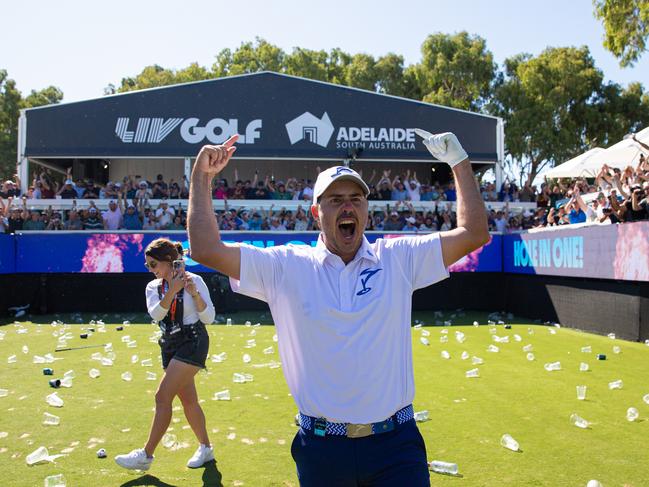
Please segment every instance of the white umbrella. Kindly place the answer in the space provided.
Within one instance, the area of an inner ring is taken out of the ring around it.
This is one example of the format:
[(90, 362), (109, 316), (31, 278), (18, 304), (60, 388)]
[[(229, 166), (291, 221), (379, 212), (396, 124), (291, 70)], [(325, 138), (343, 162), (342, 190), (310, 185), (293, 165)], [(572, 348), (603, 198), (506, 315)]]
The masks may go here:
[[(595, 176), (600, 170), (603, 164), (607, 164), (609, 167), (623, 169), (630, 165), (634, 167), (638, 164), (640, 154), (644, 153), (645, 157), (649, 151), (645, 150), (636, 142), (631, 138), (626, 138), (590, 158), (584, 165), (583, 169), (588, 175)], [(637, 133), (636, 138), (649, 146), (649, 127)]]
[(605, 149), (597, 147), (575, 157), (556, 166), (544, 174), (545, 177), (550, 178), (574, 178), (582, 176), (584, 172), (583, 168), (587, 161), (595, 155), (605, 150)]

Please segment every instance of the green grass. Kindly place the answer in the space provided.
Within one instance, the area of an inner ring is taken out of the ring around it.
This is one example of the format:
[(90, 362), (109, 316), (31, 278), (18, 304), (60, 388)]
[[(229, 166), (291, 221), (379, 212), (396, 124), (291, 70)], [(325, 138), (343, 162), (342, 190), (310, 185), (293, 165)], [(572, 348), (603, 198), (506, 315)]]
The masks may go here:
[[(171, 426), (182, 448), (170, 450), (160, 446), (148, 477), (129, 473), (116, 466), (111, 457), (144, 444), (152, 416), (153, 396), (158, 382), (144, 380), (147, 371), (161, 375), (158, 346), (148, 340), (157, 328), (151, 325), (131, 325), (118, 333), (114, 324), (106, 325), (106, 333), (95, 333), (86, 341), (78, 336), (88, 325), (59, 326), (24, 324), (29, 333), (17, 334), (18, 327), (11, 324), (0, 328), (6, 334), (0, 342), (0, 387), (11, 392), (0, 400), (0, 431), (9, 434), (0, 440), (0, 470), (6, 486), (41, 486), (46, 476), (63, 472), (69, 486), (204, 485), (297, 486), (295, 468), (289, 450), (296, 428), (293, 423), (296, 410), (280, 369), (253, 366), (278, 359), (273, 327), (210, 326), (211, 354), (227, 351), (227, 360), (219, 364), (208, 362), (208, 371), (199, 373), (196, 380), (218, 461), (216, 468), (191, 470), (184, 465), (197, 445), (177, 402)], [(494, 342), (488, 326), (428, 326), (413, 330), (416, 387), (415, 410), (429, 410), (430, 421), (418, 424), (426, 441), (429, 458), (459, 463), (460, 477), (431, 474), (433, 485), (482, 486), (583, 486), (594, 477), (606, 486), (623, 485), (639, 487), (649, 485), (646, 443), (649, 433), (649, 407), (641, 398), (649, 392), (649, 347), (563, 328), (551, 334), (548, 327), (524, 323), (507, 330), (498, 325), (497, 336), (510, 335), (510, 343), (498, 344), (500, 353), (488, 353), (485, 348)], [(102, 348), (56, 353), (54, 364), (32, 364), (32, 356), (54, 352), (57, 340), (52, 334), (63, 329), (75, 335), (68, 347), (112, 343), (116, 358), (113, 366), (104, 366), (90, 358), (93, 352), (105, 353)], [(57, 390), (65, 402), (64, 408), (52, 408), (45, 403), (45, 396), (53, 391), (41, 371), (43, 367), (52, 367), (57, 378), (71, 368), (77, 373), (72, 387)], [(53, 455), (72, 447), (73, 451), (53, 463), (28, 467), (24, 457), (43, 444)], [(474, 365), (459, 356), (465, 350), (484, 359), (478, 379), (467, 379), (463, 374)], [(499, 440), (507, 432), (519, 442), (522, 452), (516, 453), (500, 447)], [(570, 425), (569, 416), (575, 412), (594, 424), (585, 431)], [(253, 383), (232, 384), (233, 372), (253, 373)], [(45, 410), (62, 418), (59, 426), (41, 425)], [(640, 411), (640, 421), (627, 422), (625, 410), (633, 405)], [(212, 401), (213, 393), (228, 388), (233, 401)], [(153, 368), (130, 363), (132, 355), (153, 359)], [(588, 385), (587, 401), (576, 400), (575, 385)], [(542, 364), (560, 360), (564, 370), (547, 373)], [(536, 361), (527, 361), (521, 346), (532, 343)], [(235, 322), (260, 320), (258, 314), (233, 315)], [(120, 338), (127, 334), (137, 341), (137, 348), (127, 348)], [(608, 381), (623, 379), (623, 390), (608, 390)], [(420, 344), (422, 330), (430, 331), (430, 346)], [(450, 319), (429, 314), (414, 317), (428, 321)], [(133, 372), (133, 382), (124, 382), (119, 376), (126, 370)], [(455, 317), (454, 322), (470, 323), (477, 315)], [(95, 453), (101, 446), (107, 450), (108, 459), (97, 459)], [(94, 367), (101, 371), (101, 377), (91, 380), (87, 371)], [(455, 340), (455, 330), (467, 334), (463, 345)], [(590, 365), (590, 372), (578, 372), (582, 360)], [(448, 330), (448, 343), (439, 343), (442, 330)], [(256, 340), (256, 348), (242, 348), (251, 337)], [(592, 345), (593, 354), (580, 353), (581, 346)], [(250, 364), (242, 363), (243, 352), (253, 356)], [(596, 353), (606, 353), (608, 361), (596, 361)], [(451, 353), (450, 361), (440, 358), (442, 349)], [(6, 357), (17, 354), (17, 362), (9, 365)], [(275, 350), (270, 356), (261, 351), (271, 345)], [(621, 346), (621, 354), (612, 353), (613, 345)], [(22, 354), (22, 345), (29, 346), (29, 354)], [(514, 342), (514, 334), (521, 335), (522, 342)]]

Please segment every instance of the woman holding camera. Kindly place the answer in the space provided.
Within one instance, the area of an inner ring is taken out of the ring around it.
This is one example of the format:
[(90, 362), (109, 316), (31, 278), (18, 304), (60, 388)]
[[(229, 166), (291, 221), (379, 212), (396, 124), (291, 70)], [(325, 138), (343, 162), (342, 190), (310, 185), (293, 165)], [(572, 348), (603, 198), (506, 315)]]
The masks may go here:
[(124, 468), (138, 470), (148, 470), (153, 460), (153, 453), (169, 426), (172, 415), (172, 401), (176, 395), (180, 398), (186, 418), (200, 444), (198, 448), (186, 465), (191, 468), (197, 468), (214, 459), (213, 451), (207, 433), (205, 417), (198, 400), (194, 377), (200, 369), (204, 369), (209, 347), (209, 339), (205, 325), (213, 322), (216, 313), (206, 286), (201, 276), (185, 271), (182, 259), (183, 249), (181, 245), (164, 238), (159, 238), (150, 243), (145, 251), (145, 266), (155, 275), (155, 279), (148, 283), (146, 290), (147, 309), (152, 318), (157, 321), (163, 333), (159, 343), (161, 348), (162, 362), (165, 372), (155, 396), (155, 413), (147, 442), (143, 449), (135, 449), (128, 454), (115, 456), (115, 461)]

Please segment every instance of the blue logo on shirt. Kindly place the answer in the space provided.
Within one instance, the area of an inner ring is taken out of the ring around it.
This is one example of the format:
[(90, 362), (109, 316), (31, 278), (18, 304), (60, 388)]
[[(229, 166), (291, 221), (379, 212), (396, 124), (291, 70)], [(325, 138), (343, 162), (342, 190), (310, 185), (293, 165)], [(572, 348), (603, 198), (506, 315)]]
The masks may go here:
[(361, 283), (363, 287), (360, 291), (355, 294), (358, 296), (366, 294), (372, 290), (372, 287), (367, 287), (366, 285), (370, 278), (377, 273), (383, 269), (371, 269), (369, 268), (364, 270), (359, 274), (365, 278), (361, 277)]

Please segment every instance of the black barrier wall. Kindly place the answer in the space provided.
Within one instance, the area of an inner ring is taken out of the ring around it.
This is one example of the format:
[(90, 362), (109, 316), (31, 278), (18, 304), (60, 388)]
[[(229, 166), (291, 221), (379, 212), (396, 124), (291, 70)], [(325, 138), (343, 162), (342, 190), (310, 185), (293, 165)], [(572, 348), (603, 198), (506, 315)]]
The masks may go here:
[[(453, 273), (449, 279), (413, 293), (413, 310), (453, 310), (459, 308), (482, 311), (506, 311), (532, 319), (557, 322), (564, 326), (602, 334), (615, 333), (618, 337), (633, 341), (649, 339), (649, 283), (496, 273)], [(10, 306), (30, 304), (30, 313), (35, 314), (81, 312), (146, 312), (144, 289), (151, 276), (147, 274), (15, 274), (0, 276), (0, 283), (4, 292), (0, 293), (0, 310), (6, 317)], [(267, 305), (260, 301), (231, 292), (226, 276), (211, 273), (202, 275), (209, 289), (218, 313), (232, 313), (242, 310), (268, 310)]]

